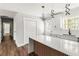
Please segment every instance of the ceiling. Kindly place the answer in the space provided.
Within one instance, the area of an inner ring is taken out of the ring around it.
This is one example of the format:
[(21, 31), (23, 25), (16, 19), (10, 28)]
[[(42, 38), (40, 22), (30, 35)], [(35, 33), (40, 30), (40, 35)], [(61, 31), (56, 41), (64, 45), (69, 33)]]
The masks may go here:
[[(65, 3), (0, 3), (0, 9), (2, 10), (6, 10), (10, 11), (23, 13), (29, 15), (37, 16), (41, 16), (42, 12), (42, 10), (41, 6), (43, 6), (44, 4), (45, 8), (45, 13), (50, 13), (51, 9), (54, 9), (56, 13), (57, 12), (64, 11), (65, 9)], [(79, 7), (79, 4), (75, 3), (77, 4), (71, 4), (70, 8), (74, 8)]]

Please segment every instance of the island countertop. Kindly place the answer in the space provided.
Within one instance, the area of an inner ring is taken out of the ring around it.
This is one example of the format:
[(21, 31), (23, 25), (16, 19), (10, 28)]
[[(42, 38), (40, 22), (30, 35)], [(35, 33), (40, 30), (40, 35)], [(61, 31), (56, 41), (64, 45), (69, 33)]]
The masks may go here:
[(52, 48), (64, 53), (70, 56), (79, 56), (79, 42), (77, 42), (69, 40), (59, 38), (45, 35), (37, 35), (37, 37), (31, 37), (32, 39), (45, 45)]

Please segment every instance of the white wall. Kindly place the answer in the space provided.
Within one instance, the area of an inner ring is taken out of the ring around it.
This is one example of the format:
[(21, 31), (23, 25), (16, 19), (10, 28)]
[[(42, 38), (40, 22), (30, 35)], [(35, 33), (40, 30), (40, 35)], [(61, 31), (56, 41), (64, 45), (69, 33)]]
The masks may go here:
[(0, 9), (0, 16), (4, 16), (13, 17), (16, 15), (16, 12), (12, 11), (4, 10)]
[(16, 16), (14, 18), (14, 38), (16, 42), (17, 45), (20, 46), (23, 44), (24, 36), (24, 29), (23, 25), (24, 27), (23, 20), (23, 16), (20, 14), (16, 14)]

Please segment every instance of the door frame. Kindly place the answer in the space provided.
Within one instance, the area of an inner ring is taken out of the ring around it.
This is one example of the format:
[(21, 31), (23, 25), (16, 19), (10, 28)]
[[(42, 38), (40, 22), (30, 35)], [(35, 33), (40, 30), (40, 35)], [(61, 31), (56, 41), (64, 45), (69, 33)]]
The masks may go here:
[(13, 34), (14, 24), (13, 18), (11, 18), (7, 16), (1, 16), (1, 38), (3, 38), (4, 34), (3, 36), (4, 32), (4, 28), (3, 30), (4, 26), (3, 28), (3, 23), (10, 23), (10, 33), (13, 38)]

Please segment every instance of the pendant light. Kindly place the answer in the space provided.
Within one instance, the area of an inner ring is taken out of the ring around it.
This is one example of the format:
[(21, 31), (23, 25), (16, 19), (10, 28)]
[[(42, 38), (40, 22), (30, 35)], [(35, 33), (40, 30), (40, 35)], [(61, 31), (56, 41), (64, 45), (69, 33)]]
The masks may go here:
[[(65, 15), (68, 16), (70, 15), (70, 7), (69, 9), (70, 4), (66, 4), (65, 7), (66, 8), (65, 11), (66, 12)], [(69, 27), (68, 30), (68, 34), (71, 35), (71, 32)]]
[(65, 13), (66, 11), (65, 15), (70, 15), (70, 7), (69, 9), (70, 4), (66, 4), (65, 7)]

